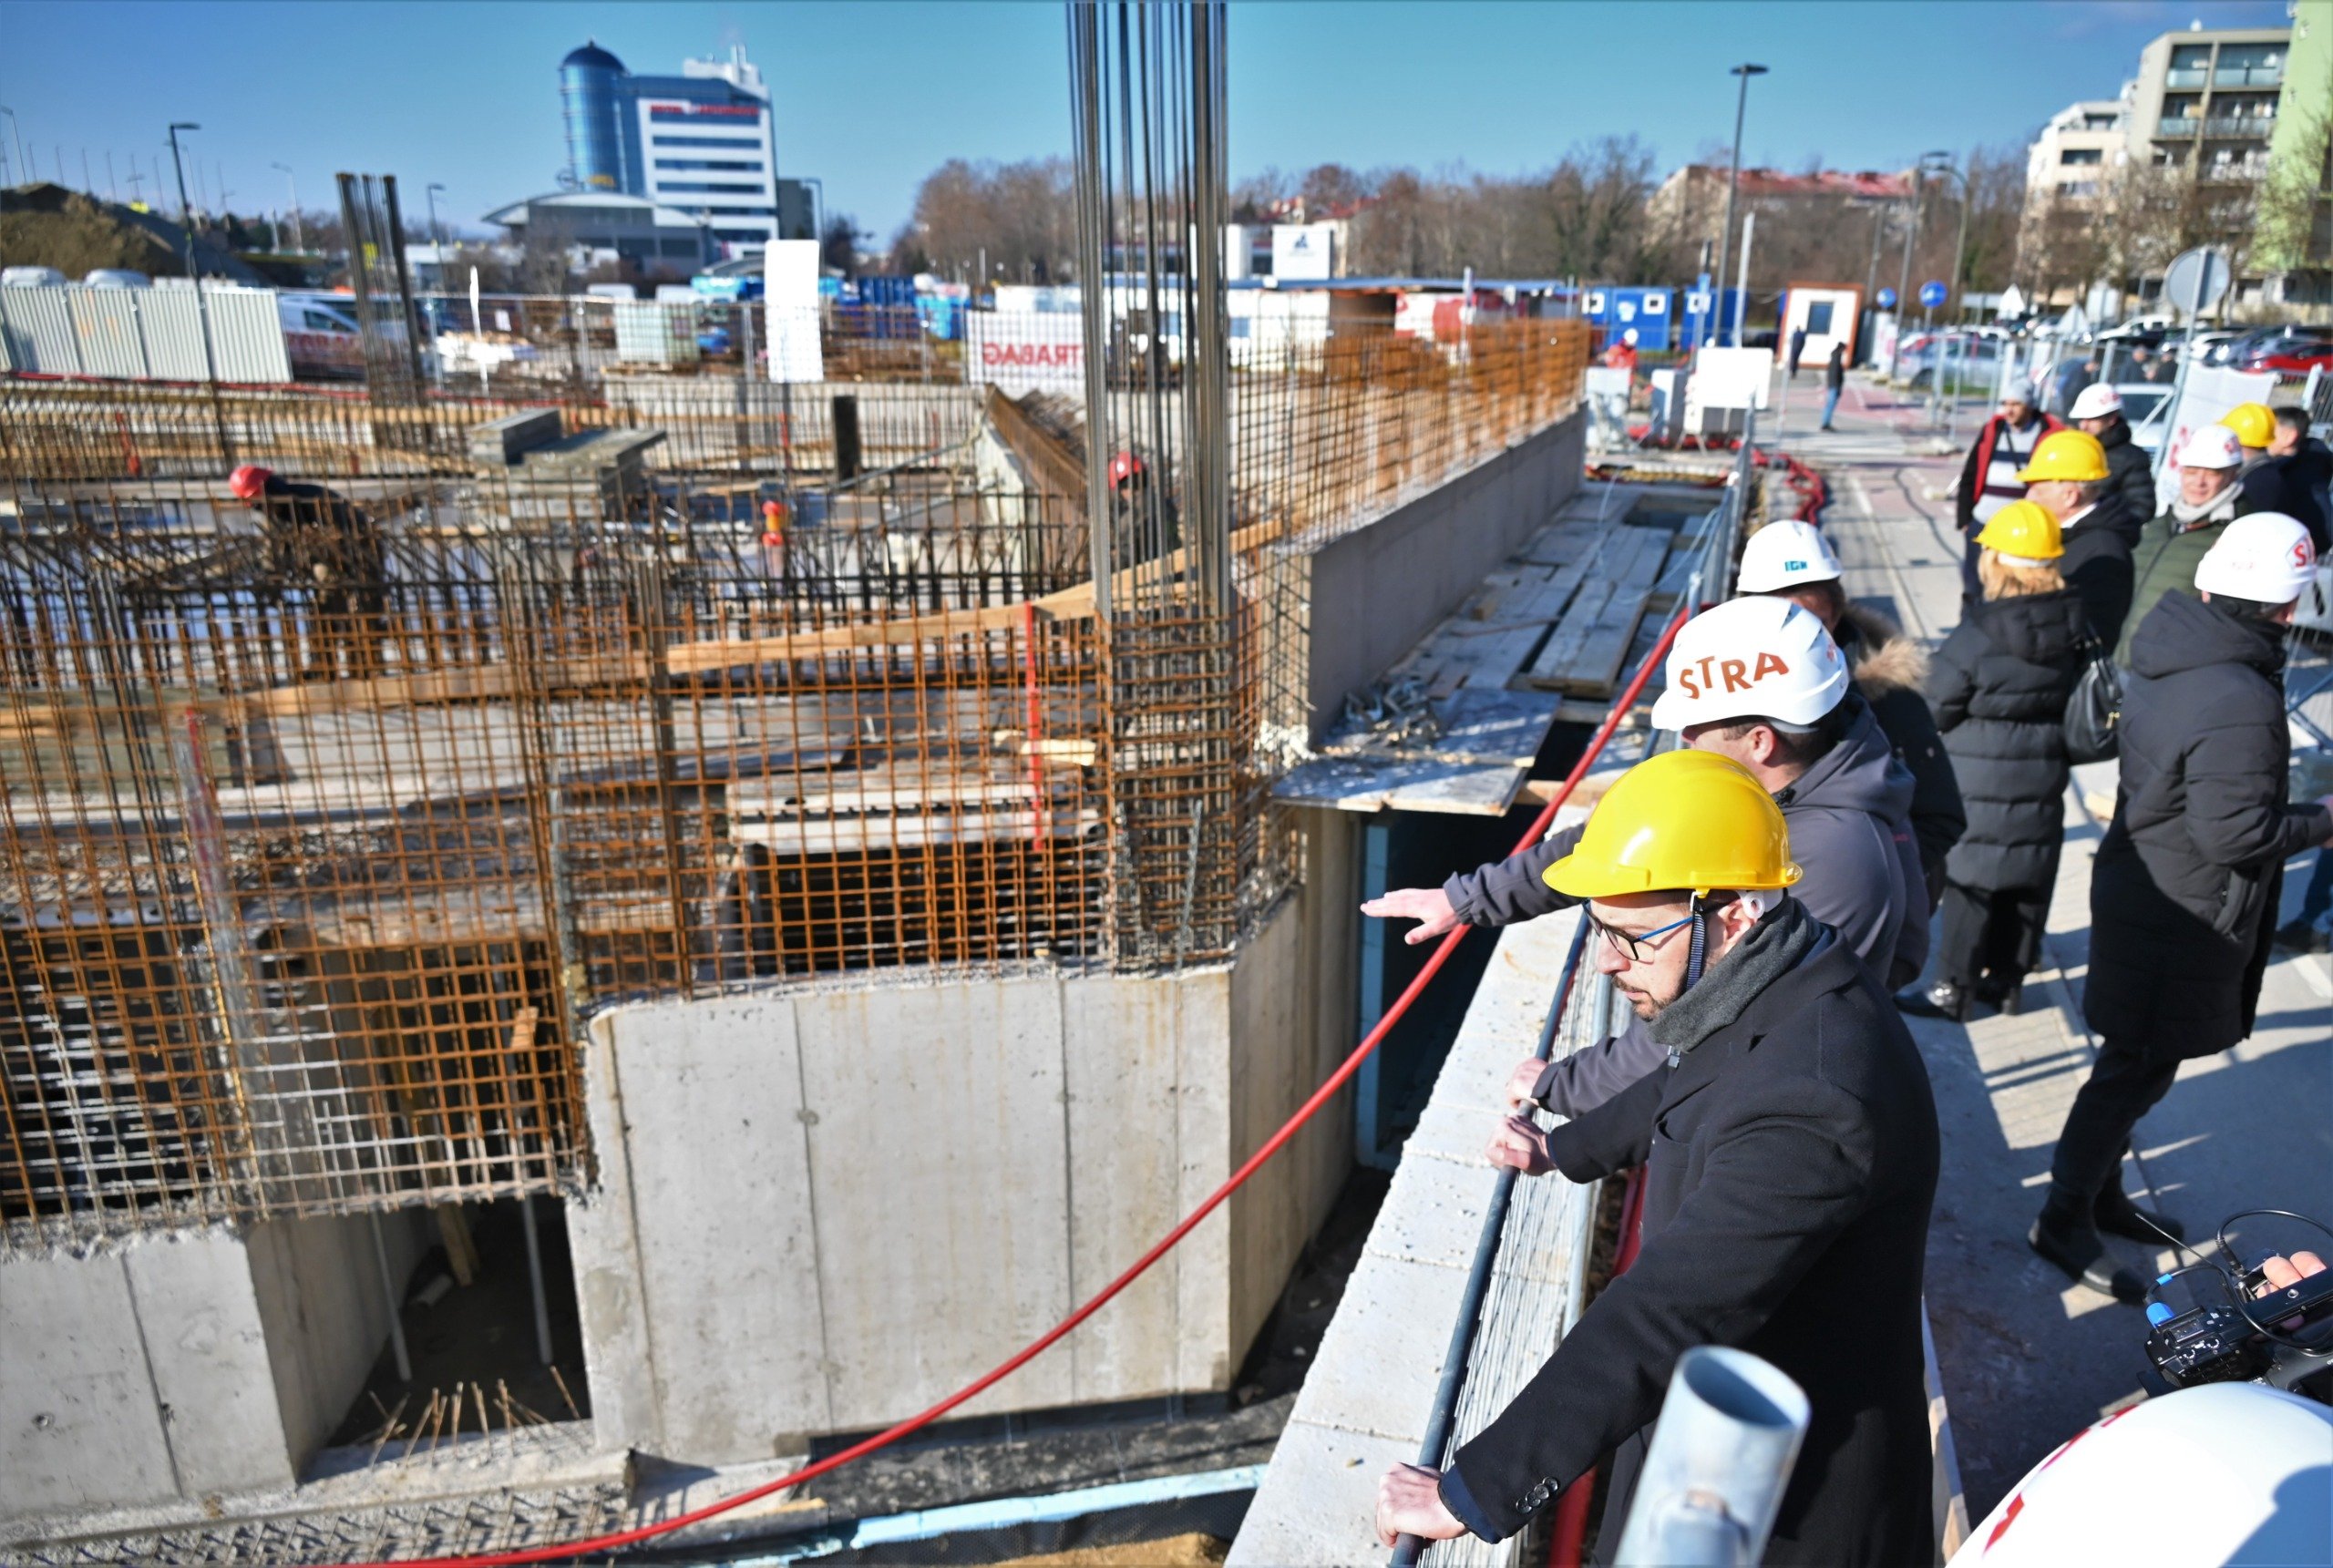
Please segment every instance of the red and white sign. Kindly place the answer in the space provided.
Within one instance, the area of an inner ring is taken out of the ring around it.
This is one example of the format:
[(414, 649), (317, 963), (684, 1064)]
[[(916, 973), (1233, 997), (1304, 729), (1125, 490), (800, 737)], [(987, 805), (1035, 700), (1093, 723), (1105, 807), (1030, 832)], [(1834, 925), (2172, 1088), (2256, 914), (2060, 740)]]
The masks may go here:
[(1032, 390), (1082, 391), (1084, 384), (1083, 315), (1071, 313), (1012, 313), (974, 311), (967, 313), (967, 380), (976, 384), (992, 384), (1014, 395)]

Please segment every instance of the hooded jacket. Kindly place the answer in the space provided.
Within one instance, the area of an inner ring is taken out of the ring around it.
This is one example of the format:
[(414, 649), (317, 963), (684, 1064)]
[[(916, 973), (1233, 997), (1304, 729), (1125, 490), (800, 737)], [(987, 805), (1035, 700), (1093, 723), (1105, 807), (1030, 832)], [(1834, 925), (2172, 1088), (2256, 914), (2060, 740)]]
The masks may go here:
[[(1750, 997), (1732, 1020), (1596, 1112), (1552, 1130), (1548, 1147), (1564, 1176), (1583, 1183), (1640, 1163), (1648, 1173), (1639, 1255), (1628, 1273), (1613, 1279), (1507, 1409), (1452, 1457), (1440, 1493), (1464, 1523), (1485, 1539), (1506, 1538), (1617, 1446), (1604, 1548), (1615, 1545), (1676, 1358), (1697, 1344), (1734, 1346), (1769, 1359), (1805, 1390), (1813, 1413), (1763, 1561), (1770, 1564), (1901, 1566), (1934, 1559), (1920, 1305), (1925, 1243), (1937, 1173), (1939, 1137), (1929, 1080), (1916, 1045), (1868, 968), (1832, 940)], [(1724, 974), (1722, 958), (1701, 984)]]
[(2064, 528), (2063, 555), (2057, 564), (2062, 579), (2081, 599), (2091, 634), (2102, 647), (2111, 650), (2117, 645), (2129, 613), (2135, 585), (2133, 555), (2142, 537), (2146, 514), (2131, 512), (2122, 494), (2111, 487), (2093, 507)]
[(1896, 755), (1914, 777), (1914, 794), (1908, 815), (1932, 896), (1946, 856), (1968, 825), (1962, 795), (1923, 688), (1929, 671), (1928, 651), (1877, 611), (1850, 600), (1834, 636), (1848, 661), (1855, 688), (1869, 703)]
[(2168, 1061), (2220, 1051), (2251, 1033), (2287, 857), (2333, 835), (2333, 816), (2318, 804), (2293, 805), (2288, 799), (2289, 736), (2282, 702), (2283, 639), (2280, 630), (2182, 594), (2165, 594), (2132, 636), (2121, 729), (2119, 789), (2114, 816), (2097, 850), (2091, 878), (2091, 938), (2084, 1016), (2098, 1035)]
[(2146, 524), (2133, 553), (2135, 584), (2132, 604), (2115, 661), (2126, 670), (2131, 666), (2135, 630), (2163, 597), (2175, 592), (2194, 599), (2194, 573), (2226, 523), (2249, 511), (2240, 482), (2229, 485), (2200, 521), (2186, 524), (2168, 508)]
[(2078, 593), (2070, 589), (1973, 604), (1937, 651), (1927, 689), (1967, 804), (1969, 825), (1948, 861), (1948, 875), (1957, 886), (1989, 891), (2050, 886), (2063, 837), (2063, 793), (2069, 773), (2061, 730), (2067, 701), (2084, 664), (2085, 609)]
[(2120, 497), (2134, 527), (2155, 514), (2157, 490), (2151, 455), (2133, 441), (2128, 420), (2118, 413), (2105, 432), (2097, 436), (2105, 452), (2109, 474), (2109, 494)]
[[(1793, 854), (1805, 874), (1792, 891), (1819, 920), (1833, 927), (1883, 979), (1908, 964), (1914, 976), (1926, 961), (1929, 906), (1908, 815), (1915, 787), (1910, 773), (1895, 756), (1867, 702), (1851, 691), (1846, 733), (1798, 779), (1774, 795), (1789, 826)], [(1575, 902), (1547, 886), (1541, 874), (1576, 846), (1582, 829), (1577, 825), (1554, 834), (1521, 855), (1450, 876), (1443, 887), (1460, 920), (1474, 926), (1501, 926), (1554, 912)]]

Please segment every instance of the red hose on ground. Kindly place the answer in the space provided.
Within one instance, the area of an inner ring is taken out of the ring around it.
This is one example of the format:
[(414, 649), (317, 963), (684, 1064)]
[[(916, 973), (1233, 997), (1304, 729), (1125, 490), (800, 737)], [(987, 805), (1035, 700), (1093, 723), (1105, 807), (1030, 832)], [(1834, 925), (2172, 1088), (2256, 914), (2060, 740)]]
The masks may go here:
[[(1598, 1474), (1593, 1466), (1559, 1495), (1547, 1561), (1548, 1568), (1583, 1568), (1588, 1512)], [(1643, 1202), (1646, 1184), (1642, 1166), (1630, 1170), (1624, 1195), (1613, 1276), (1625, 1273), (1632, 1264), (1639, 1248)]]
[[(985, 1374), (912, 1417), (808, 1466), (674, 1517), (578, 1542), (499, 1553), (367, 1563), (358, 1568), (499, 1568), (616, 1551), (688, 1527), (822, 1476), (925, 1428), (1001, 1381), (1065, 1337), (1108, 1303), (1189, 1234), (1289, 1142), (1348, 1081), (1442, 968), (1470, 928), (1462, 925), (1445, 935), (1420, 970), (1369, 1034), (1280, 1128), (1211, 1194), (1116, 1277), (1052, 1328)], [(1645, 687), (1694, 607), (1679, 609), (1550, 801), (1534, 819), (1509, 856), (1521, 854), (1539, 840)]]

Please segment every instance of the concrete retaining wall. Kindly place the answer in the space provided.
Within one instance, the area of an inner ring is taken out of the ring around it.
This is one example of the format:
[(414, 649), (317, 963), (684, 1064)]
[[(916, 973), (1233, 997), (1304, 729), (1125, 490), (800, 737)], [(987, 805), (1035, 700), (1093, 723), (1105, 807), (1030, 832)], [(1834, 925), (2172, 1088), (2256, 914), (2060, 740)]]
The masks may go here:
[[(1350, 1028), (1349, 988), (1324, 992), (1308, 979), (1307, 900), (1349, 892), (1331, 876), (1318, 890), (1282, 905), (1233, 962), (1163, 977), (918, 974), (745, 997), (635, 1005), (600, 1018), (589, 1046), (587, 1090), (601, 1180), (569, 1216), (600, 1443), (697, 1463), (742, 1461), (799, 1450), (808, 1436), (881, 1426), (937, 1399), (1038, 1335), (1114, 1276), (1214, 1187), (1316, 1085)], [(1275, 1167), (1069, 1340), (971, 1406), (968, 1414), (1224, 1389), (1350, 1164), (1350, 1113), (1331, 1109), (1310, 1132), (1303, 1156)]]
[(1307, 552), (1300, 568), (1309, 579), (1303, 588), (1307, 715), (1280, 717), (1291, 725), (1301, 723), (1317, 743), (1340, 718), (1345, 695), (1375, 681), (1468, 596), (1581, 486), (1586, 415), (1578, 412), (1384, 517)]
[[(242, 1231), (216, 1227), (140, 1239), (78, 1256), (64, 1255), (0, 1260), (0, 1520), (15, 1520), (189, 1500), (244, 1489), (290, 1484), (344, 1415), (386, 1339), (386, 1308), (366, 1216), (274, 1221)], [(415, 1214), (382, 1218), (399, 1284), (422, 1250)]]

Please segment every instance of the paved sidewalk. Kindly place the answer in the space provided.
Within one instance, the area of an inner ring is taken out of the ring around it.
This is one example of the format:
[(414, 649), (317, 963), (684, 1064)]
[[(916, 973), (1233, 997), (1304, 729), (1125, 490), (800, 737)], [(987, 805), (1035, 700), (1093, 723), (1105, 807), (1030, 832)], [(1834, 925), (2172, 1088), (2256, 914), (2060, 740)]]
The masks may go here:
[[(2137, 1396), (2144, 1327), (2141, 1313), (2075, 1286), (2031, 1254), (2022, 1238), (2040, 1202), (2056, 1132), (2088, 1069), (2091, 1047), (2078, 1006), (2086, 970), (2091, 860), (2115, 789), (2113, 764), (2081, 769), (2068, 799), (2067, 841), (2050, 919), (2047, 968), (2028, 984), (2027, 1013), (1955, 1025), (1912, 1020), (1935, 1084), (1945, 1142), (1943, 1174), (1929, 1241), (1927, 1296), (1971, 1519), (1982, 1519), (2025, 1471), (2076, 1430)], [(2282, 959), (2270, 968), (2255, 1037), (2225, 1053), (2189, 1063), (2171, 1093), (2140, 1126), (2140, 1156), (2165, 1205), (2198, 1234), (2241, 1208), (2287, 1207), (2333, 1222), (2333, 971), (2316, 957)], [(1824, 471), (1832, 487), (1824, 524), (1847, 569), (1847, 587), (1933, 643), (1958, 620), (1959, 543), (1946, 492), (1958, 471), (1959, 453), (1937, 454), (1921, 407), (1855, 378), (1842, 402), (1836, 434), (1814, 433), (1820, 395), (1803, 376), (1784, 431), (1789, 450)], [(2309, 864), (2303, 857), (2287, 875), (2287, 914)], [(2139, 1191), (2141, 1175), (2126, 1162), (2125, 1185)], [(1962, 418), (1964, 444), (1978, 420)]]

